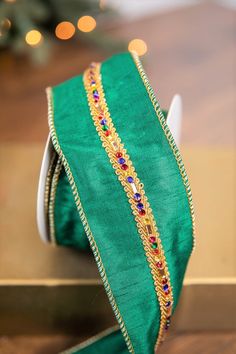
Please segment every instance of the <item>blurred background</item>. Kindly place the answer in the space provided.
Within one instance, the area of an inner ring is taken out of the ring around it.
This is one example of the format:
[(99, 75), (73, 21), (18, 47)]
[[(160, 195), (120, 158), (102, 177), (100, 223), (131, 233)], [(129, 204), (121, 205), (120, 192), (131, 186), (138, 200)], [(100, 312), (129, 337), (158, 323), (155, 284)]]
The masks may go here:
[(236, 140), (235, 114), (236, 110), (236, 27), (236, 0), (201, 1), (195, 0), (83, 0), (6, 0), (0, 2), (0, 114), (1, 118), (0, 141), (1, 170), (0, 177), (1, 228), (0, 249), (0, 353), (56, 353), (115, 322), (100, 281), (93, 259), (86, 254), (67, 249), (53, 248), (40, 242), (36, 224), (36, 201), (37, 185), (43, 151), (48, 132), (45, 88), (59, 83), (82, 72), (91, 61), (100, 61), (118, 51), (136, 50), (139, 54), (162, 107), (168, 109), (173, 95), (178, 92), (183, 98), (184, 111), (182, 131), (181, 149), (192, 187), (196, 211), (197, 247), (188, 267), (183, 292), (170, 335), (160, 353), (171, 354), (201, 353), (205, 354), (236, 353), (236, 156), (235, 152)]

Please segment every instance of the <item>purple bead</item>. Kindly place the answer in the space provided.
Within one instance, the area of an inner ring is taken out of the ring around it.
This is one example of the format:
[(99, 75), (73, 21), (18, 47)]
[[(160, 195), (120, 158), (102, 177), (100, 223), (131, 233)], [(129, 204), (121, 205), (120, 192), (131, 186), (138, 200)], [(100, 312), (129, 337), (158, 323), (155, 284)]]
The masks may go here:
[(125, 163), (125, 159), (122, 157), (121, 156), (118, 160), (118, 161), (120, 164), (124, 164)]
[(100, 122), (101, 125), (106, 125), (107, 121), (106, 119), (102, 119)]
[(129, 183), (133, 183), (133, 179), (130, 175), (128, 178), (127, 176), (127, 180)]
[(168, 290), (168, 284), (165, 284), (163, 287), (164, 292), (165, 291)]
[(134, 199), (139, 202), (141, 199), (141, 195), (139, 193), (135, 193), (134, 195)]
[(96, 83), (93, 79), (90, 84), (91, 86), (96, 84)]
[(143, 210), (143, 206), (144, 207), (142, 203), (138, 203), (137, 206), (137, 208), (141, 210), (142, 208)]
[(171, 301), (168, 301), (166, 304), (166, 306), (167, 308), (171, 306)]
[(99, 94), (98, 93), (94, 93), (93, 96), (96, 100), (97, 99), (99, 98)]

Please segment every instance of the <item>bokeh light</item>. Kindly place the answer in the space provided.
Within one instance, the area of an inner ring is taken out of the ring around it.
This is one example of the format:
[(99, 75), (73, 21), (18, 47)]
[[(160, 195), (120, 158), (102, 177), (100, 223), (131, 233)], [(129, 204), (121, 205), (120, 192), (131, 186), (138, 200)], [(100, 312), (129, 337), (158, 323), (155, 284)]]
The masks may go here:
[(28, 45), (35, 47), (41, 44), (41, 43), (43, 39), (43, 37), (41, 33), (37, 30), (32, 30), (28, 32), (27, 33), (25, 37), (25, 40)]
[(7, 18), (3, 19), (0, 23), (0, 37), (4, 35), (11, 27), (11, 21)]
[(79, 18), (77, 25), (79, 30), (83, 32), (90, 32), (95, 29), (96, 25), (96, 20), (91, 16), (83, 16)]
[(100, 0), (99, 3), (100, 9), (103, 10), (105, 9), (106, 5), (106, 0)]
[(9, 30), (11, 26), (11, 21), (7, 18), (6, 18), (2, 20), (1, 23), (1, 28), (6, 29), (4, 30)]
[(66, 21), (62, 21), (64, 22), (59, 23), (56, 28), (55, 30), (55, 34), (59, 39), (63, 40), (67, 40), (71, 38), (75, 33), (75, 29), (74, 25), (70, 22)]
[(147, 51), (147, 45), (144, 40), (140, 39), (134, 39), (129, 42), (128, 49), (129, 51), (133, 51), (137, 53), (140, 56), (144, 55)]

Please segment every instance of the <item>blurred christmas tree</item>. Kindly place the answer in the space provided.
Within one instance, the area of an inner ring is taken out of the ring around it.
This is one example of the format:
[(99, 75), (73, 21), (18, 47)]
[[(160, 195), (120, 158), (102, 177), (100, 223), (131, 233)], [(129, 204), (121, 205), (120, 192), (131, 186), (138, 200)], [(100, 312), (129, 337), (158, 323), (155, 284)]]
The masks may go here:
[(5, 0), (0, 2), (0, 49), (10, 49), (15, 55), (28, 54), (34, 62), (45, 62), (50, 52), (50, 48), (53, 42), (59, 39), (66, 40), (75, 37), (79, 33), (81, 40), (92, 40), (107, 41), (100, 34), (96, 36), (92, 32), (96, 27), (96, 20), (99, 16), (100, 21), (105, 17), (112, 15), (112, 11), (104, 6), (104, 1), (92, 0)]

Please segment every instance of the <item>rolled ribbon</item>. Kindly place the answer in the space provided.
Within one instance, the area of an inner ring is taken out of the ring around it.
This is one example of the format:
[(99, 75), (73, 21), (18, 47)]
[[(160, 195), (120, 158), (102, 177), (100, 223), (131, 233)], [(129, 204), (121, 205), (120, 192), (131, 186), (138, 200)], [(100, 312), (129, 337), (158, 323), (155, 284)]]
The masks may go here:
[(102, 63), (92, 63), (82, 76), (75, 77), (47, 91), (49, 107), (49, 123), (51, 140), (55, 151), (48, 172), (45, 196), (45, 209), (48, 216), (51, 242), (83, 249), (91, 248), (111, 305), (119, 325), (119, 329), (112, 329), (90, 340), (65, 352), (68, 353), (129, 353), (144, 354), (154, 353), (164, 339), (170, 325), (171, 317), (177, 305), (187, 264), (194, 245), (194, 215), (191, 192), (186, 172), (179, 152), (146, 75), (136, 54), (123, 53), (115, 56)]

